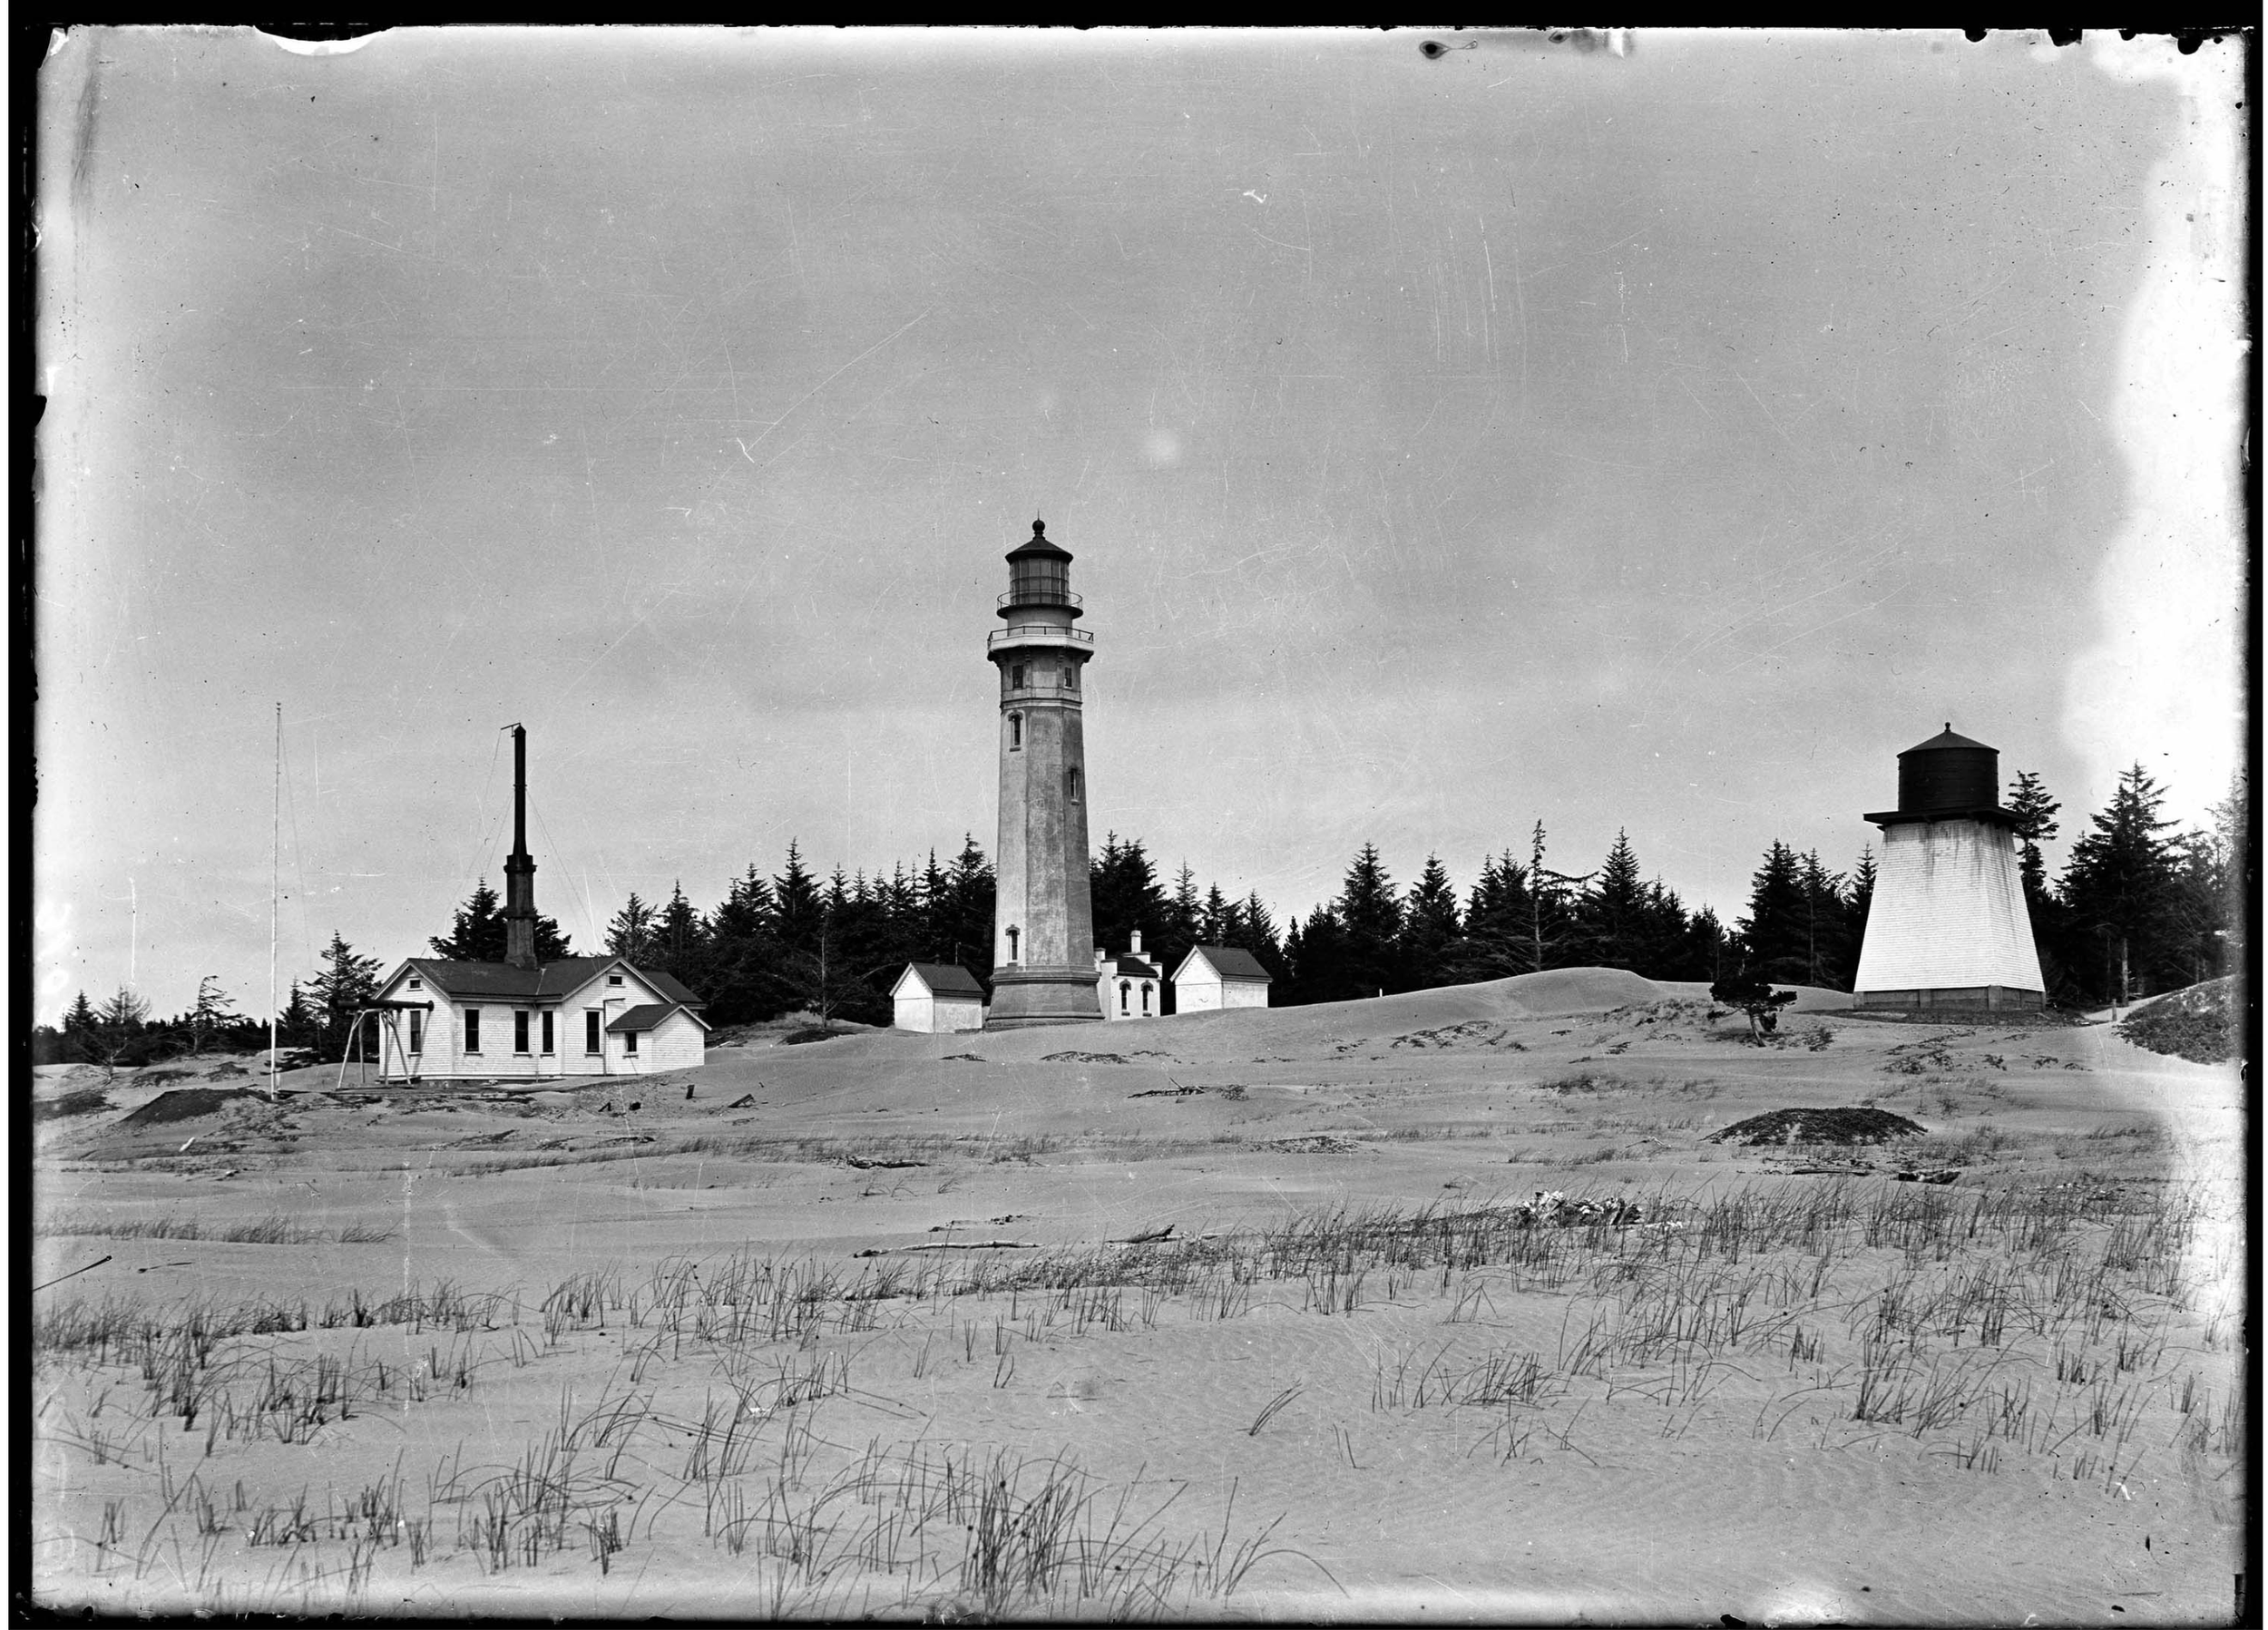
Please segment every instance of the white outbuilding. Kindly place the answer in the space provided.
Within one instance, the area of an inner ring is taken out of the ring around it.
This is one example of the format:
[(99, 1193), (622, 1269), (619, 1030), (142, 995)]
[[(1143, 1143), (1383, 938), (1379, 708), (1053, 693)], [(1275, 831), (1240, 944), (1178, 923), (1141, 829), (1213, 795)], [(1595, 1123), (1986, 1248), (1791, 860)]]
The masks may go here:
[(1199, 945), (1193, 948), (1171, 977), (1178, 1013), (1187, 1013), (1227, 1009), (1267, 1007), (1271, 976), (1249, 952), (1235, 948)]
[(981, 983), (962, 966), (910, 962), (893, 988), (894, 1029), (922, 1033), (944, 1033), (983, 1030), (985, 1021), (985, 992)]
[(1104, 1020), (1114, 1021), (1149, 1018), (1162, 1014), (1164, 981), (1162, 971), (1143, 955), (1140, 932), (1131, 932), (1129, 952), (1113, 957), (1100, 946), (1095, 951), (1098, 999)]

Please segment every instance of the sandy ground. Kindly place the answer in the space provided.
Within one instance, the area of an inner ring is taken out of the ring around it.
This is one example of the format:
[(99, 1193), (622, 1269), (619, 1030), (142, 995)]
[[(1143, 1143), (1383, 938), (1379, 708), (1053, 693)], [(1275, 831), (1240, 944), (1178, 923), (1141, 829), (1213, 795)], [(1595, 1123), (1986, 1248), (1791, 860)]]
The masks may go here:
[[(1855, 1019), (1809, 991), (1766, 1049), (1692, 988), (1589, 969), (1342, 1005), (1013, 1032), (717, 1049), (704, 1069), (528, 1090), (335, 1091), (329, 1069), (186, 1121), (130, 1122), (162, 1090), (246, 1079), (119, 1080), (105, 1110), (37, 1122), (35, 1357), (32, 1580), (42, 1602), (115, 1611), (993, 1615), (2051, 1623), (2224, 1620), (2244, 1561), (2242, 1093), (2237, 1071), (2144, 1053), (2098, 1026), (1919, 1025)], [(1879, 1148), (1745, 1147), (1707, 1135), (1765, 1110), (1872, 1106), (1911, 1118), (1927, 1135)], [(1578, 1215), (1541, 1193), (1637, 1208)], [(49, 1070), (37, 1096), (103, 1084)]]

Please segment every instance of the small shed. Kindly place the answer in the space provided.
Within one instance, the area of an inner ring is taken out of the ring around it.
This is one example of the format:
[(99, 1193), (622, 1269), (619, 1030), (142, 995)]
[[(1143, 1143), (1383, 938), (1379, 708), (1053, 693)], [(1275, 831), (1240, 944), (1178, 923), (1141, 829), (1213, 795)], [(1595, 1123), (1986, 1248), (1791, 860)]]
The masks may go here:
[(1201, 945), (1194, 947), (1171, 976), (1178, 1012), (1186, 1013), (1236, 1008), (1267, 1008), (1271, 976), (1251, 953), (1241, 949)]
[(963, 968), (957, 965), (910, 962), (893, 988), (894, 1028), (921, 1033), (946, 1033), (983, 1030), (985, 1015), (985, 994), (982, 985)]
[(697, 1066), (705, 1061), (706, 1039), (709, 1027), (698, 1012), (681, 1003), (664, 1001), (631, 1006), (605, 1025), (607, 1035), (619, 1039), (621, 1073), (654, 1073), (668, 1069)]

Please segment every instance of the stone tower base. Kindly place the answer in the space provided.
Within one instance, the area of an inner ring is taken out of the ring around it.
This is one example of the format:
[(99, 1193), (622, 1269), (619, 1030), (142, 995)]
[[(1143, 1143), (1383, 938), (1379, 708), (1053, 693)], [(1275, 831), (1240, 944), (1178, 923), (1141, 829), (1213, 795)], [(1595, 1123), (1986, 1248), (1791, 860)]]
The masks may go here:
[(992, 995), (983, 1027), (988, 1030), (1102, 1021), (1093, 968), (1043, 969), (1011, 965), (994, 972)]

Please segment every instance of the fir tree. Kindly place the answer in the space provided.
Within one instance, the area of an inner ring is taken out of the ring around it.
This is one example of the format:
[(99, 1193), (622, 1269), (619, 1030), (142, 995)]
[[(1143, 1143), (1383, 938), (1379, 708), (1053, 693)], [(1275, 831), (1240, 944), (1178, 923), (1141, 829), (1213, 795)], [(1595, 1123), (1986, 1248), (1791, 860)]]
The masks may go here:
[[(454, 913), (451, 934), (428, 940), (434, 955), (450, 961), (503, 962), (509, 939), (498, 896), (482, 878), (464, 905)], [(568, 938), (560, 932), (556, 920), (539, 913), (535, 920), (534, 952), (539, 963), (557, 961), (572, 955)]]
[(1528, 870), (1529, 937), (1528, 969), (1535, 971), (1569, 964), (1567, 952), (1579, 932), (1571, 903), (1580, 887), (1590, 881), (1591, 874), (1562, 874), (1543, 865), (1546, 850), (1546, 828), (1540, 817), (1532, 828), (1530, 862)]
[(1759, 979), (1794, 983), (1805, 981), (1813, 967), (1813, 904), (1805, 889), (1801, 860), (1786, 844), (1774, 839), (1753, 880), (1747, 915), (1737, 923), (1752, 973)]
[(2174, 823), (2158, 818), (2165, 793), (2137, 763), (2122, 775), (2109, 807), (2091, 817), (2092, 830), (2073, 844), (2059, 891), (2077, 932), (2100, 946), (2100, 982), (2092, 986), (2099, 996), (2125, 998), (2136, 974), (2160, 989), (2170, 975), (2178, 983), (2182, 955), (2175, 844), (2161, 835)]
[(358, 955), (335, 929), (332, 940), (322, 954), (323, 967), (308, 983), (317, 1018), (322, 1060), (329, 1063), (346, 1057), (350, 1032), (354, 1034), (356, 1056), (375, 1059), (379, 1057), (368, 1024), (356, 1029), (355, 1017), (377, 993), (377, 959)]
[(1154, 941), (1165, 928), (1167, 901), (1140, 837), (1120, 842), (1111, 831), (1089, 867), (1093, 933), (1098, 944), (1112, 955), (1121, 953), (1129, 947), (1132, 932), (1141, 930)]
[(94, 1010), (84, 991), (80, 990), (64, 1016), (61, 1028), (64, 1056), (71, 1061), (93, 1061), (93, 1035), (96, 1020)]
[(653, 965), (700, 995), (704, 981), (703, 954), (706, 949), (706, 932), (702, 920), (683, 893), (681, 881), (674, 881), (671, 899), (660, 913), (654, 928)]
[(1617, 841), (1576, 905), (1578, 941), (1586, 961), (1597, 965), (1645, 972), (1652, 961), (1647, 898), (1637, 857), (1625, 831), (1618, 831)]
[(1429, 854), (1417, 882), (1412, 886), (1404, 905), (1398, 952), (1402, 978), (1408, 989), (1428, 989), (1453, 982), (1451, 958), (1461, 927), (1455, 892), (1437, 854)]
[(1453, 976), (1463, 981), (1492, 980), (1534, 971), (1530, 935), (1535, 913), (1529, 891), (1527, 869), (1508, 851), (1485, 862), (1469, 896), (1461, 936), (1450, 957)]
[[(1402, 924), (1401, 902), (1374, 844), (1365, 844), (1351, 864), (1334, 911), (1340, 932), (1339, 983), (1352, 995), (1376, 995), (1386, 990), (1403, 990), (1397, 948)], [(1311, 925), (1309, 937), (1312, 955), (1315, 936)]]
[(209, 974), (200, 980), (193, 1007), (186, 1020), (191, 1054), (201, 1053), (218, 1031), (239, 1020), (231, 1000), (220, 987), (217, 976)]
[(104, 1066), (106, 1078), (113, 1077), (121, 1063), (133, 1063), (143, 1048), (150, 1011), (147, 1000), (122, 984), (113, 995), (93, 1009), (92, 1024), (87, 1033), (91, 1059)]
[(648, 960), (652, 950), (655, 910), (633, 890), (623, 906), (608, 923), (603, 943), (608, 953), (637, 964)]
[(2057, 835), (2060, 828), (2054, 818), (2061, 805), (2048, 796), (2040, 776), (2031, 772), (2019, 772), (2008, 799), (2007, 808), (2019, 818), (2013, 831), (2019, 844), (2019, 868), (2026, 900), (2032, 908), (2036, 925), (2041, 907), (2049, 894), (2039, 844)]
[(791, 838), (787, 853), (783, 873), (772, 878), (771, 931), (783, 947), (807, 952), (816, 952), (825, 907), (817, 885), (802, 861), (797, 841)]

